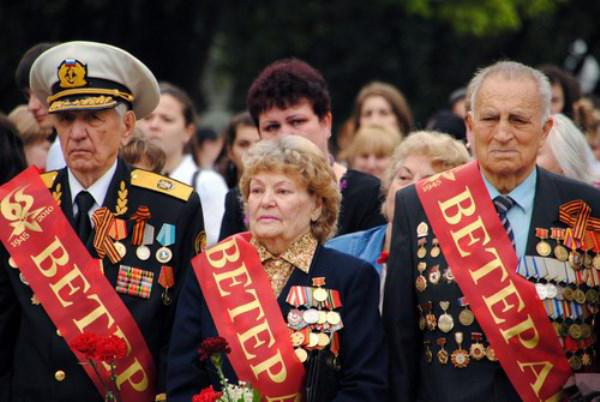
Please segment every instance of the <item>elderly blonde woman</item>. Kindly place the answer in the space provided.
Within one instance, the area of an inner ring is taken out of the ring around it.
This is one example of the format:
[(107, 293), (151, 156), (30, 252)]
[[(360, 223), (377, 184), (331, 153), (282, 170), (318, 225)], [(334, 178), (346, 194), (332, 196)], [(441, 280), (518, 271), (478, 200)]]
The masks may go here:
[(469, 154), (463, 143), (454, 139), (450, 135), (432, 131), (420, 131), (411, 134), (396, 148), (383, 181), (383, 187), (386, 197), (382, 207), (382, 211), (388, 223), (374, 228), (337, 237), (328, 242), (327, 246), (360, 258), (372, 264), (378, 273), (382, 273), (391, 240), (391, 222), (394, 214), (395, 202), (395, 195), (397, 191), (419, 180), (463, 164), (469, 160)]
[(225, 376), (232, 382), (243, 380), (259, 390), (265, 400), (293, 400), (289, 395), (297, 394), (307, 401), (385, 401), (387, 362), (378, 310), (378, 276), (364, 261), (321, 246), (335, 230), (340, 198), (333, 170), (316, 145), (302, 137), (286, 136), (272, 141), (262, 141), (253, 146), (245, 157), (240, 187), (250, 231), (230, 237), (205, 251), (194, 263), (194, 272), (189, 275), (180, 295), (169, 358), (167, 384), (169, 401), (190, 401), (193, 394), (210, 385), (219, 387), (219, 381), (209, 363), (198, 361), (196, 350), (206, 338), (219, 335), (225, 338), (232, 350), (224, 362)]

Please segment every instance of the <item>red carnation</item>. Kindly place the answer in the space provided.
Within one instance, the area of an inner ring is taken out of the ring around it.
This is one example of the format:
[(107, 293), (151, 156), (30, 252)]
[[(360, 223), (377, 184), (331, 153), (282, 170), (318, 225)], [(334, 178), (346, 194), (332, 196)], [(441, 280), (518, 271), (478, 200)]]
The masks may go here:
[(218, 400), (223, 394), (222, 392), (218, 392), (213, 389), (212, 385), (210, 386), (205, 388), (201, 390), (198, 394), (194, 395), (193, 394), (192, 402), (214, 402)]
[(100, 361), (109, 362), (119, 360), (123, 358), (127, 355), (127, 345), (123, 339), (115, 335), (109, 335), (111, 336), (99, 338), (96, 345), (96, 349), (95, 358)]
[(81, 353), (88, 359), (94, 359), (96, 352), (96, 346), (99, 338), (96, 334), (92, 333), (85, 332), (78, 335), (71, 340), (70, 345), (71, 348)]
[(202, 341), (200, 348), (198, 350), (199, 355), (199, 359), (202, 361), (208, 360), (213, 354), (225, 353), (227, 354), (231, 352), (231, 349), (228, 345), (227, 341), (223, 337), (218, 336), (207, 338)]

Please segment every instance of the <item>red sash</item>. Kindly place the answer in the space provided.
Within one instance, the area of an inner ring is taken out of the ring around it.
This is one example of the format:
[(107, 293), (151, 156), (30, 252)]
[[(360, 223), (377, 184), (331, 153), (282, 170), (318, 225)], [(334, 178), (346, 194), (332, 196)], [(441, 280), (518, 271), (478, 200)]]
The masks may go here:
[(288, 330), (268, 278), (255, 249), (248, 241), (249, 233), (230, 237), (210, 248), (192, 260), (194, 271), (219, 334), (227, 340), (231, 349), (229, 359), (239, 379), (252, 384), (254, 388), (259, 390), (264, 401), (301, 401), (305, 374), (304, 367), (297, 358), (293, 350)]
[[(127, 357), (117, 362), (117, 382), (122, 400), (133, 402), (154, 400), (155, 369), (153, 360), (144, 338), (130, 313), (101, 271), (98, 260), (93, 259), (78, 237), (34, 168), (29, 168), (4, 185), (0, 189), (0, 239), (14, 260), (46, 312), (68, 345), (74, 337), (83, 332), (92, 332), (102, 336), (114, 334), (122, 338), (128, 345), (129, 353)], [(102, 395), (106, 391), (89, 364), (83, 367)], [(100, 364), (99, 370), (106, 383), (110, 384), (110, 371)], [(85, 361), (85, 357), (77, 351), (72, 350), (80, 361)]]
[(461, 290), (466, 297), (479, 323), (495, 351), (502, 367), (522, 399), (527, 402), (536, 401), (557, 400), (563, 385), (572, 373), (555, 332), (532, 283), (516, 273), (517, 257), (506, 232), (489, 197), (476, 161), (416, 183), (417, 193), (439, 242), (445, 257)]

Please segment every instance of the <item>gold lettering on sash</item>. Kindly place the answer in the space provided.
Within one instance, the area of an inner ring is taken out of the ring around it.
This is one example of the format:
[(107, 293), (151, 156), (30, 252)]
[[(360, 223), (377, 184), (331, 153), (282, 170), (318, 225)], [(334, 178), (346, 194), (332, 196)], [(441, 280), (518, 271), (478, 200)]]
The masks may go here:
[[(480, 246), (483, 246), (490, 242), (490, 237), (484, 224), (480, 216), (477, 220), (467, 225), (456, 231), (451, 231), (452, 238), (462, 258), (468, 256), (472, 253), (470, 252), (464, 251), (461, 247), (459, 243), (465, 236), (469, 236), (469, 241), (467, 245), (472, 248), (473, 244), (477, 243), (481, 243)], [(474, 233), (479, 231), (483, 236), (481, 237), (475, 237)]]
[(502, 275), (500, 281), (504, 281), (507, 277), (508, 273), (495, 247), (485, 248), (485, 251), (490, 253), (494, 255), (494, 259), (482, 266), (473, 271), (470, 271), (470, 274), (476, 284), (477, 284), (480, 279), (495, 270), (500, 269)]
[(258, 334), (265, 333), (268, 335), (268, 343), (267, 347), (272, 347), (275, 342), (275, 340), (267, 321), (263, 321), (262, 323), (257, 325), (253, 327), (241, 334), (236, 334), (240, 343), (242, 349), (247, 359), (252, 359), (256, 358), (256, 355), (249, 353), (245, 345), (245, 343), (252, 337), (255, 341), (253, 348), (255, 349), (260, 347), (267, 342), (263, 339), (259, 338)]
[[(69, 260), (69, 256), (66, 250), (56, 235), (54, 241), (39, 254), (35, 256), (31, 256), (32, 259), (39, 271), (46, 277), (52, 277), (56, 275), (58, 266), (63, 266), (67, 264)], [(50, 267), (45, 269), (41, 265), (50, 257)], [(61, 255), (54, 255), (58, 251), (62, 251)]]
[(517, 365), (518, 363), (520, 369), (525, 373), (525, 369), (529, 369), (535, 378), (535, 382), (529, 384), (533, 390), (535, 395), (539, 397), (539, 393), (541, 389), (544, 384), (547, 377), (550, 373), (554, 366), (550, 361), (546, 361), (534, 362), (523, 363), (517, 360)]
[[(136, 357), (134, 362), (121, 373), (117, 377), (116, 382), (119, 389), (123, 383), (127, 381), (135, 391), (140, 392), (145, 391), (149, 385), (149, 381), (145, 372), (142, 366)], [(137, 382), (135, 378), (139, 378)]]
[[(529, 314), (526, 319), (518, 324), (506, 330), (499, 330), (508, 344), (511, 337), (517, 336), (520, 342), (524, 347), (529, 349), (533, 349), (537, 347), (539, 342), (539, 334), (532, 319)], [(532, 330), (533, 334), (529, 339), (523, 339), (522, 334), (526, 332)]]
[[(465, 191), (445, 201), (438, 201), (438, 204), (447, 223), (454, 225), (460, 222), (463, 216), (471, 216), (475, 212), (476, 208), (472, 195), (468, 187), (465, 187)], [(452, 208), (458, 209), (454, 215), (449, 215), (448, 210)], [(468, 204), (463, 206), (464, 201), (468, 201)]]
[(221, 273), (213, 273), (213, 276), (220, 294), (223, 297), (231, 295), (231, 292), (224, 290), (221, 285), (222, 281), (229, 279), (231, 280), (228, 287), (231, 288), (238, 285), (243, 283), (235, 278), (243, 276), (245, 277), (245, 281), (243, 284), (243, 288), (249, 286), (252, 282), (251, 278), (243, 261), (242, 264), (239, 268)]
[[(259, 375), (266, 371), (266, 372), (271, 380), (276, 383), (281, 383), (286, 380), (287, 376), (287, 371), (280, 352), (281, 351), (277, 350), (276, 354), (264, 361), (256, 365), (250, 365), (250, 366), (257, 380)], [(278, 365), (282, 368), (277, 372), (273, 372), (271, 369)]]
[[(240, 256), (239, 250), (236, 242), (233, 237), (228, 240), (220, 243), (210, 248), (205, 251), (206, 257), (212, 267), (219, 269), (224, 267), (227, 262), (234, 262), (238, 260)], [(226, 253), (231, 250), (231, 253)]]
[[(83, 288), (82, 292), (85, 293), (90, 289), (90, 285), (86, 278), (82, 274), (77, 265), (73, 264), (73, 268), (55, 283), (50, 283), (50, 287), (63, 308), (71, 306), (74, 303), (71, 301), (67, 301), (61, 297), (61, 292), (63, 288), (68, 287), (68, 296), (72, 296)], [(76, 279), (82, 282), (78, 287), (75, 283)]]
[(237, 316), (241, 314), (246, 313), (253, 310), (258, 309), (259, 313), (255, 320), (258, 320), (264, 317), (264, 312), (257, 295), (256, 289), (246, 289), (245, 292), (253, 296), (253, 300), (247, 303), (237, 306), (232, 309), (228, 309), (229, 316), (233, 322)]
[(86, 316), (79, 320), (74, 319), (73, 321), (81, 333), (92, 323), (102, 316), (106, 316), (108, 319), (108, 323), (105, 327), (110, 328), (114, 323), (114, 319), (105, 306), (97, 294), (92, 294), (87, 296), (87, 300), (95, 300), (98, 306), (93, 310), (89, 312)]
[(497, 292), (493, 295), (488, 297), (483, 296), (483, 299), (490, 312), (493, 317), (496, 324), (500, 324), (505, 322), (506, 320), (498, 317), (494, 312), (494, 306), (502, 301), (503, 308), (501, 312), (505, 313), (513, 309), (515, 305), (510, 303), (506, 300), (512, 295), (516, 296), (518, 303), (518, 307), (517, 311), (520, 312), (526, 306), (514, 285), (511, 280), (508, 285)]

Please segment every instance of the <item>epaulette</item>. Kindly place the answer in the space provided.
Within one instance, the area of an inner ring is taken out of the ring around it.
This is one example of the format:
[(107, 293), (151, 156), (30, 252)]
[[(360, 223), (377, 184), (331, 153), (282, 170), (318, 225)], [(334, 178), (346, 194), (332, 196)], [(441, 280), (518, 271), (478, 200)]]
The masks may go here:
[(186, 201), (189, 199), (194, 190), (191, 186), (173, 179), (155, 173), (140, 169), (136, 169), (131, 172), (131, 184), (134, 186), (143, 188), (158, 192)]
[(40, 175), (42, 180), (47, 188), (51, 188), (58, 174), (58, 171), (52, 171), (48, 172), (45, 172)]

